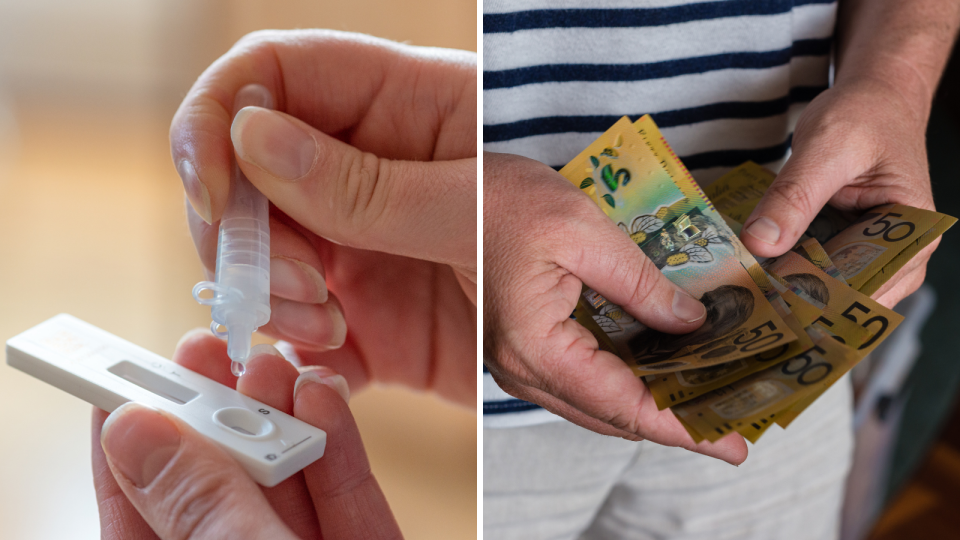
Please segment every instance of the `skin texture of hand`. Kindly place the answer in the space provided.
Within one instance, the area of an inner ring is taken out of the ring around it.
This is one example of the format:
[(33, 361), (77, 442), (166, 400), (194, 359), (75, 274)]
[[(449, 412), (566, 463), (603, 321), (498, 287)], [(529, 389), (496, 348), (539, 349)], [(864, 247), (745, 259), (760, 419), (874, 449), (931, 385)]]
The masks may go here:
[[(838, 86), (824, 92), (810, 104), (799, 121), (793, 140), (793, 154), (746, 223), (741, 239), (752, 253), (766, 257), (779, 255), (791, 248), (823, 206), (828, 203), (841, 210), (859, 213), (886, 203), (897, 203), (932, 210), (934, 206), (925, 152), (925, 123), (910, 115), (895, 112), (907, 109), (883, 84), (870, 81), (862, 84)], [(890, 308), (919, 287), (925, 275), (927, 261), (939, 242), (937, 240), (917, 255), (873, 296)], [(879, 111), (893, 111), (888, 115)]]
[[(845, 0), (839, 4), (836, 79), (834, 86), (813, 100), (800, 118), (793, 137), (793, 153), (746, 223), (740, 239), (752, 253), (767, 257), (779, 255), (790, 249), (825, 203), (858, 214), (882, 204), (897, 203), (934, 210), (925, 146), (925, 132), (934, 91), (960, 24), (960, 3), (956, 0)], [(920, 252), (872, 296), (890, 308), (919, 287), (925, 276), (927, 262), (939, 243), (939, 239)]]
[(359, 433), (346, 403), (349, 393), (345, 380), (330, 369), (317, 367), (302, 374), (268, 345), (258, 345), (240, 380), (230, 374), (225, 344), (205, 331), (193, 331), (183, 338), (174, 356), (174, 361), (327, 432), (325, 456), (273, 488), (258, 487), (229, 454), (173, 416), (130, 403), (109, 414), (93, 409), (93, 470), (104, 540), (251, 538), (255, 539), (344, 538), (397, 539), (402, 536), (369, 466)]
[[(356, 34), (314, 30), (258, 32), (245, 37), (201, 76), (183, 102), (171, 125), (171, 149), (188, 198), (188, 220), (201, 260), (209, 273), (215, 269), (217, 227), (228, 197), (231, 161), (235, 156), (246, 177), (271, 200), (271, 321), (260, 331), (293, 344), (302, 363), (328, 365), (345, 376), (355, 390), (372, 380), (400, 383), (416, 389), (433, 389), (446, 398), (474, 407), (476, 392), (476, 186), (476, 56), (471, 53), (408, 46)], [(272, 93), (278, 112), (250, 106), (231, 116), (235, 94), (247, 84), (261, 84)]]
[(651, 394), (620, 358), (598, 349), (597, 340), (571, 317), (584, 282), (646, 325), (670, 333), (692, 332), (704, 322), (704, 306), (671, 283), (598, 207), (558, 173), (537, 161), (506, 154), (484, 153), (484, 361), (497, 383), (509, 394), (533, 402), (589, 430), (633, 440), (648, 439), (659, 444), (682, 447), (739, 465), (747, 456), (746, 442), (739, 435), (728, 436), (715, 444), (704, 442), (697, 446), (669, 410), (658, 411)]

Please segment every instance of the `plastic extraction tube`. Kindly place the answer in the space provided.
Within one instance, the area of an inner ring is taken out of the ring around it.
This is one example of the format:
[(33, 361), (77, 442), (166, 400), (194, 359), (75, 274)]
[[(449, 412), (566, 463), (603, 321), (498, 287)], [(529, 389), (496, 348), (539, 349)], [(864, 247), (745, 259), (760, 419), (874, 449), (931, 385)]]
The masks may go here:
[[(227, 338), (228, 354), (232, 361), (232, 372), (239, 377), (250, 354), (252, 333), (270, 320), (270, 244), (268, 199), (250, 183), (234, 160), (230, 183), (230, 197), (220, 222), (216, 266), (215, 282), (205, 281), (196, 284), (192, 292), (198, 303), (211, 306), (211, 329), (216, 336)], [(233, 115), (246, 106), (273, 108), (273, 97), (264, 86), (251, 84), (241, 89), (235, 99)], [(199, 294), (208, 289), (213, 292), (212, 298), (201, 298)]]

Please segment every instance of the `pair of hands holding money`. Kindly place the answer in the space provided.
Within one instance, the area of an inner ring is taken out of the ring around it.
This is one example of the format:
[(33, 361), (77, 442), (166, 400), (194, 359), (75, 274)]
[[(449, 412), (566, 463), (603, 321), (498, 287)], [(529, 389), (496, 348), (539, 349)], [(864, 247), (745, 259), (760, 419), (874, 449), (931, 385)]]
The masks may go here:
[[(746, 444), (738, 434), (714, 442), (695, 444), (670, 411), (658, 411), (651, 395), (620, 358), (598, 349), (595, 337), (568, 317), (577, 303), (583, 282), (649, 327), (672, 333), (690, 332), (702, 325), (702, 307), (691, 305), (597, 206), (552, 169), (517, 156), (487, 154), (484, 161), (485, 363), (503, 389), (520, 398), (533, 401), (579, 425), (600, 433), (679, 446), (737, 464), (746, 459)], [(825, 203), (842, 210), (861, 211), (892, 202), (933, 210), (924, 142), (928, 105), (916, 106), (893, 88), (873, 80), (848, 80), (821, 94), (808, 107), (795, 130), (793, 154), (746, 223), (740, 240), (753, 254), (766, 257), (780, 255), (791, 248)], [(935, 242), (923, 250), (873, 296), (890, 307), (921, 285)]]
[[(189, 200), (188, 221), (206, 271), (214, 271), (218, 220), (227, 201), (231, 161), (235, 153), (246, 176), (271, 200), (271, 322), (261, 330), (292, 345), (302, 365), (300, 371), (270, 347), (255, 349), (240, 380), (231, 374), (224, 344), (208, 332), (186, 335), (173, 357), (176, 362), (328, 432), (325, 457), (273, 488), (260, 488), (218, 447), (176, 419), (139, 407), (117, 409), (105, 425), (106, 412), (94, 410), (94, 474), (104, 538), (399, 538), (401, 533), (373, 476), (346, 397), (372, 381), (398, 383), (419, 390), (429, 390), (468, 407), (476, 405), (476, 56), (470, 53), (407, 46), (362, 35), (323, 31), (274, 31), (248, 35), (203, 74), (182, 103), (171, 128), (171, 148)], [(253, 82), (271, 90), (280, 112), (252, 107), (231, 118), (234, 94)]]

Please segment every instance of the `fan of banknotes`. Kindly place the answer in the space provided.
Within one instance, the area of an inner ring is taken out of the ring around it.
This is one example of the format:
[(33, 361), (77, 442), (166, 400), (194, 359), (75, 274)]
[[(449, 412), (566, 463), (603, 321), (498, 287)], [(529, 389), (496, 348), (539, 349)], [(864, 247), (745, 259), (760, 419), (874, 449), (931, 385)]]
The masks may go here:
[(755, 443), (774, 422), (785, 428), (820, 395), (895, 330), (904, 318), (870, 298), (899, 268), (956, 222), (956, 217), (897, 204), (883, 205), (854, 219), (828, 206), (821, 212), (795, 248), (781, 256), (757, 262), (737, 237), (742, 225), (776, 175), (749, 161), (702, 190), (668, 145), (649, 115), (633, 123), (625, 116), (559, 172), (589, 196), (671, 281), (701, 301), (707, 309), (706, 322), (696, 331), (683, 335), (666, 334), (644, 326), (620, 307), (584, 285), (574, 317), (596, 337), (601, 348), (619, 356), (644, 380), (660, 409), (670, 408), (695, 441), (714, 441), (734, 431)]

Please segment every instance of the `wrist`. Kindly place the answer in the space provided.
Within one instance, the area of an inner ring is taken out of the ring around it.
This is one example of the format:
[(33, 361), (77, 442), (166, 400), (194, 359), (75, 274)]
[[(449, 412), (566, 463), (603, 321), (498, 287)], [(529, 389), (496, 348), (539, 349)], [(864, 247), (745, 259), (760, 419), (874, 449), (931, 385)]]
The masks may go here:
[(950, 54), (960, 20), (960, 3), (955, 1), (931, 0), (914, 0), (910, 2), (895, 0), (846, 0), (840, 4), (837, 23), (836, 74), (836, 86), (846, 85), (850, 81), (876, 80), (878, 85), (889, 86), (925, 125), (939, 79)]
[[(876, 114), (887, 117), (888, 121), (894, 121), (902, 127), (906, 123), (921, 135), (925, 132), (932, 105), (933, 91), (917, 77), (908, 66), (891, 67), (881, 72), (860, 69), (857, 73), (849, 73), (844, 77), (838, 76), (833, 87), (834, 91), (859, 95), (868, 101), (882, 103), (882, 109), (876, 110)], [(889, 117), (895, 114), (895, 118)]]

